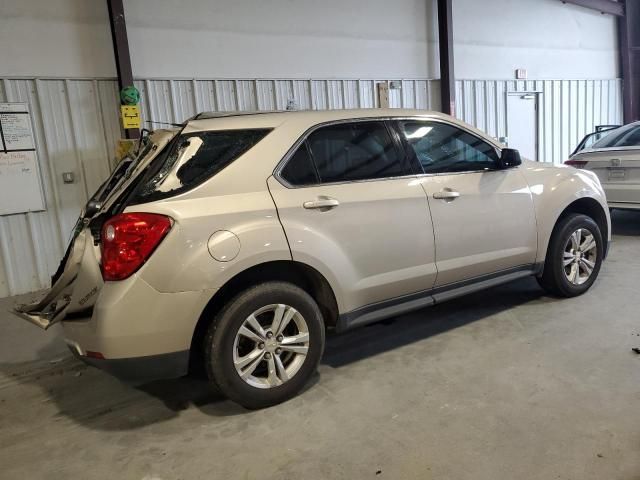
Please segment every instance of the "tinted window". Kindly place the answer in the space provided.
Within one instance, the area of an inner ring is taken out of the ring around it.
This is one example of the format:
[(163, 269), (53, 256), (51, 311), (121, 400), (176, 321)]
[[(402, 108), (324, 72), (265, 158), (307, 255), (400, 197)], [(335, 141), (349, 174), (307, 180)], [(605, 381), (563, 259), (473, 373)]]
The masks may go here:
[(593, 144), (591, 148), (597, 149), (598, 148), (621, 147), (636, 146), (640, 146), (640, 126), (636, 123), (615, 129), (609, 132), (607, 132), (605, 137)]
[(406, 171), (400, 156), (384, 123), (380, 122), (355, 122), (346, 124), (341, 124), (324, 127), (313, 132), (308, 138), (308, 144), (320, 178), (322, 183), (337, 182), (382, 178), (405, 175)]
[(134, 195), (133, 201), (144, 202), (177, 194), (193, 188), (213, 176), (247, 151), (265, 137), (270, 130), (264, 129), (250, 130), (211, 131), (182, 135), (176, 138), (167, 148), (167, 153), (156, 158), (148, 171), (142, 179)]
[(289, 160), (281, 172), (281, 177), (292, 185), (299, 186), (310, 185), (318, 183), (316, 171), (308, 151), (306, 143), (303, 143)]
[(477, 137), (451, 125), (435, 122), (413, 121), (405, 121), (400, 123), (402, 133), (414, 151), (425, 173), (438, 173), (488, 170), (496, 168), (498, 159), (496, 151), (491, 145)]

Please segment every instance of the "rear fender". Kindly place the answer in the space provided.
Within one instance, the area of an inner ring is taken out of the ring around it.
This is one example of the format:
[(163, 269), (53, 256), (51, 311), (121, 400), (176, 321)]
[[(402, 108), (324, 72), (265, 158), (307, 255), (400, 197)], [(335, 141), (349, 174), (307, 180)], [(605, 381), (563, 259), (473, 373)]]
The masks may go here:
[(126, 211), (141, 211), (165, 215), (173, 218), (175, 222), (171, 230), (147, 262), (140, 270), (140, 276), (158, 291), (163, 292), (198, 291), (219, 288), (239, 273), (258, 264), (272, 261), (291, 260), (291, 252), (272, 200), (267, 190), (239, 194), (201, 198), (189, 198), (191, 192), (184, 196), (157, 202), (128, 207)]

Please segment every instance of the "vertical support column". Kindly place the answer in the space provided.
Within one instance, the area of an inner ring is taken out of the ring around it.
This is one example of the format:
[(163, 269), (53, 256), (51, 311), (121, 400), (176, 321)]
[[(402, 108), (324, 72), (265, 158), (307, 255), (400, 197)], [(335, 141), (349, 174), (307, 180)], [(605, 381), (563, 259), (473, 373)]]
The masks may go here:
[(452, 0), (437, 0), (439, 39), (440, 73), (441, 111), (450, 115), (455, 116), (455, 85), (454, 64), (453, 41), (452, 14)]
[[(119, 91), (125, 87), (134, 85), (131, 63), (123, 4), (123, 0), (107, 0), (108, 9), (115, 61), (116, 65), (118, 80)], [(129, 139), (139, 138), (139, 129), (125, 129), (125, 137)]]
[(618, 18), (619, 36), (620, 65), (623, 82), (623, 104), (624, 122), (629, 123), (640, 119), (640, 0), (626, 0), (625, 5), (625, 16)]

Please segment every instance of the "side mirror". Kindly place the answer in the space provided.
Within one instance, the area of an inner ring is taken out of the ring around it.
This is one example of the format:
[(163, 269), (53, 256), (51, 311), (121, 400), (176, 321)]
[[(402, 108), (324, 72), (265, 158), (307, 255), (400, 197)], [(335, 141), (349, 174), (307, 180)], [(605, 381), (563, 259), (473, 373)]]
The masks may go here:
[(500, 168), (504, 169), (511, 168), (516, 166), (521, 165), (522, 161), (518, 149), (504, 148), (501, 153), (501, 156), (499, 160), (499, 164)]

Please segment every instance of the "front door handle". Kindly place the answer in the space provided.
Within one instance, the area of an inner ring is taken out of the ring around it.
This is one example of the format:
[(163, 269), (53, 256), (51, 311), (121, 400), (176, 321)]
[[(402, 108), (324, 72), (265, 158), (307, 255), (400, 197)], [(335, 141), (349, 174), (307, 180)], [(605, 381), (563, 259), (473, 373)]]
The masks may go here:
[(439, 192), (434, 193), (433, 196), (434, 199), (439, 199), (444, 200), (448, 202), (450, 202), (460, 197), (460, 193), (449, 188), (445, 188)]
[(321, 211), (327, 211), (337, 207), (340, 204), (338, 200), (333, 198), (324, 196), (320, 196), (315, 200), (311, 201), (307, 201), (302, 204), (305, 209), (317, 209)]

